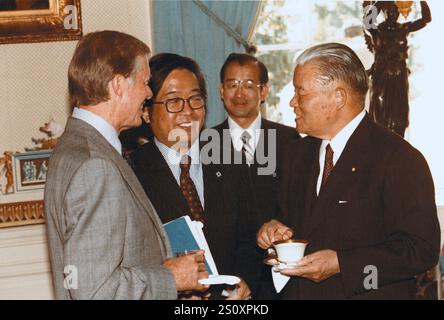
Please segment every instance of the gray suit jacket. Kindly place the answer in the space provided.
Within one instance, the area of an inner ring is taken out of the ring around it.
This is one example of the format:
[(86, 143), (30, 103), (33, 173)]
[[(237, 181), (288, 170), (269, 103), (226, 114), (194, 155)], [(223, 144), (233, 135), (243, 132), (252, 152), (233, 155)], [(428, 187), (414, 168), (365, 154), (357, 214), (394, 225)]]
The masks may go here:
[[(120, 155), (93, 127), (81, 120), (70, 118), (63, 135), (54, 151), (50, 160), (45, 191), (45, 211), (50, 255), (56, 298), (61, 299), (175, 299), (177, 295), (174, 278), (171, 272), (161, 262), (171, 255), (171, 249), (162, 225), (152, 205), (131, 169)], [(64, 268), (69, 283), (64, 285)]]

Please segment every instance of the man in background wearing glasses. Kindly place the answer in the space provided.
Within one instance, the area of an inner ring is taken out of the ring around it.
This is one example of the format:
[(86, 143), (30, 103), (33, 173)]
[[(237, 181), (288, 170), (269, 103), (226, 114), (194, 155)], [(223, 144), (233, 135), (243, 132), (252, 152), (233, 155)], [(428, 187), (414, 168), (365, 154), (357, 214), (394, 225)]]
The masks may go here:
[[(222, 137), (223, 132), (228, 130), (231, 137), (230, 151), (224, 144), (223, 152), (228, 152), (232, 155), (241, 151), (246, 175), (244, 182), (249, 191), (249, 198), (254, 210), (253, 219), (251, 223), (257, 231), (262, 224), (275, 216), (277, 209), (277, 188), (279, 177), (279, 167), (285, 147), (299, 137), (295, 129), (267, 120), (261, 116), (260, 108), (267, 98), (268, 92), (268, 70), (264, 64), (252, 55), (239, 53), (232, 53), (227, 58), (220, 71), (220, 95), (229, 117), (215, 128)], [(271, 286), (271, 276), (269, 268), (264, 265), (261, 283), (250, 285), (257, 286)], [(269, 295), (263, 295), (259, 293), (257, 297), (266, 299), (276, 298)], [(265, 174), (261, 173), (260, 169), (267, 167), (273, 169)], [(272, 290), (263, 288), (262, 292), (272, 292)]]

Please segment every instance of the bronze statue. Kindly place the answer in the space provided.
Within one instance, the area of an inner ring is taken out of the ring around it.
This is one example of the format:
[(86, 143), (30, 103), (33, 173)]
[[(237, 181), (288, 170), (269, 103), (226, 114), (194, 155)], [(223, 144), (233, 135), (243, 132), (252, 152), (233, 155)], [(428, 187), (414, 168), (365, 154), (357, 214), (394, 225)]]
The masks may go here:
[(408, 76), (410, 72), (407, 66), (406, 61), (408, 57), (408, 43), (407, 38), (409, 33), (417, 31), (426, 26), (431, 20), (431, 15), (429, 7), (425, 1), (421, 1), (421, 18), (412, 22), (400, 23), (397, 22), (400, 13), (394, 1), (363, 1), (364, 8), (369, 8), (368, 5), (374, 5), (378, 15), (382, 10), (385, 15), (385, 19), (382, 23), (376, 24), (376, 18), (374, 20), (375, 24), (369, 24), (367, 14), (372, 11), (367, 11), (364, 17), (364, 32), (368, 48), (374, 55), (374, 62), (368, 74), (371, 78), (370, 115), (375, 121), (385, 126), (403, 137), (406, 129), (409, 125), (409, 89)]

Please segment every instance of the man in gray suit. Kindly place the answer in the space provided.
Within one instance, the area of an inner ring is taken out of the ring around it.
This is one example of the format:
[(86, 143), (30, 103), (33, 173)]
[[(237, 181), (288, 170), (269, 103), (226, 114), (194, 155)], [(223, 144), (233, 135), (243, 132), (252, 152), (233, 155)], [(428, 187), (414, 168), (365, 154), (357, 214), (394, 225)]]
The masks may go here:
[(133, 37), (119, 32), (103, 31), (89, 34), (83, 37), (77, 46), (68, 71), (70, 96), (74, 111), (50, 160), (45, 191), (45, 209), (49, 248), (56, 298), (61, 299), (175, 299), (178, 291), (208, 289), (198, 283), (199, 279), (208, 277), (203, 261), (203, 251), (171, 259), (171, 249), (163, 227), (152, 205), (131, 169), (122, 157), (118, 135), (122, 130), (140, 125), (143, 101), (152, 97), (152, 92), (147, 84), (150, 78), (148, 61), (150, 50), (144, 43)]

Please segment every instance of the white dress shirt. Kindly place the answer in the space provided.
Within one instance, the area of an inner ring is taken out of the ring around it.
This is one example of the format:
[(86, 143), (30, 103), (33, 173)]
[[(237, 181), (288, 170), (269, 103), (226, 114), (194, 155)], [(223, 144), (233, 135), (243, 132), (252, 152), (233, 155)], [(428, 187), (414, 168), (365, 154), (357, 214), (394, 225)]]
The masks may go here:
[(114, 127), (102, 118), (99, 116), (87, 110), (75, 107), (72, 114), (72, 117), (83, 121), (94, 127), (111, 145), (121, 156), (122, 154), (122, 148), (121, 143), (119, 139), (118, 134)]
[[(199, 139), (196, 140), (186, 154), (192, 158), (189, 174), (195, 186), (203, 208), (204, 208), (204, 190), (203, 175), (202, 164), (200, 160), (200, 156)], [(180, 178), (181, 170), (180, 166), (181, 158), (184, 156), (162, 143), (156, 138), (154, 138), (154, 142), (158, 148), (168, 165), (179, 186), (180, 186)]]
[(320, 147), (319, 158), (320, 171), (317, 182), (317, 193), (319, 196), (319, 193), (322, 181), (322, 177), (324, 169), (326, 147), (329, 143), (333, 151), (333, 165), (335, 165), (340, 157), (350, 137), (356, 129), (364, 117), (365, 115), (365, 110), (360, 113), (342, 129), (336, 135), (333, 139), (329, 140), (323, 140)]
[(261, 116), (262, 115), (258, 114), (257, 118), (253, 121), (249, 127), (245, 129), (241, 127), (232, 119), (228, 116), (228, 123), (231, 137), (233, 145), (235, 150), (241, 152), (243, 146), (243, 142), (241, 138), (244, 131), (246, 131), (250, 134), (252, 143), (249, 144), (252, 149), (253, 153), (254, 153), (259, 141), (260, 136), (261, 122)]

